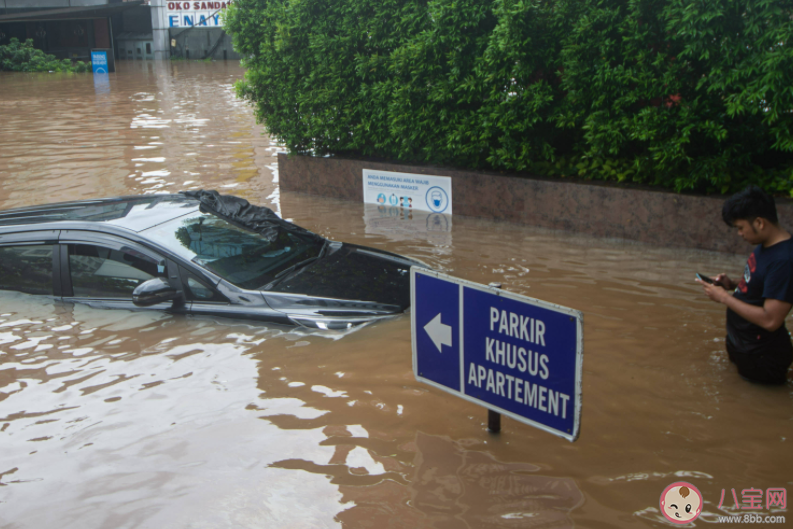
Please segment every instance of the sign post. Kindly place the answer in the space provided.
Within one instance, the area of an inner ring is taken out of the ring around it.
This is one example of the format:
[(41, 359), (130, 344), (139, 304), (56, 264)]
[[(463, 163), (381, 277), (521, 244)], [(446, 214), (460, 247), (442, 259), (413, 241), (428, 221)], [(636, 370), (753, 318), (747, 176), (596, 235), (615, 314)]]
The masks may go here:
[[(488, 410), (488, 430), (493, 433), (500, 433), (501, 427), (501, 414), (492, 410)], [(502, 287), (501, 283), (495, 282), (491, 282), (488, 286), (493, 288), (500, 289)]]
[(470, 282), (429, 270), (411, 267), (411, 316), (414, 374), (417, 380), (527, 424), (572, 441), (579, 436), (581, 404), (581, 380), (583, 353), (583, 317), (580, 311)]

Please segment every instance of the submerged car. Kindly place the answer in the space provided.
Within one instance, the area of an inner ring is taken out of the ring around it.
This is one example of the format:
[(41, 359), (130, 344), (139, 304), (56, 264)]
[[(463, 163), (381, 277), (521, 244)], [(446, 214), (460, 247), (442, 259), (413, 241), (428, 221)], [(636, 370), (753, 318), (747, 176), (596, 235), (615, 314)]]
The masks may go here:
[(62, 203), (0, 211), (0, 289), (50, 296), (68, 302), (80, 302), (103, 308), (147, 308), (177, 313), (198, 314), (251, 319), (326, 329), (339, 329), (404, 312), (410, 306), (410, 266), (427, 267), (423, 263), (390, 252), (329, 240), (280, 218), (269, 209), (249, 204), (246, 200), (209, 191), (193, 191), (180, 194), (136, 196)]

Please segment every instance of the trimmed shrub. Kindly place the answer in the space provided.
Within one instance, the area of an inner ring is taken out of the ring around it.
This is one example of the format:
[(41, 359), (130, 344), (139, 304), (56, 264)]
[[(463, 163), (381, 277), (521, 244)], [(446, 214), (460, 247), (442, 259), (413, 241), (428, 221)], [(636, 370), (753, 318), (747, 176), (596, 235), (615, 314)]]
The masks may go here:
[(28, 39), (21, 44), (17, 38), (11, 38), (9, 44), (0, 46), (0, 70), (4, 71), (25, 72), (91, 72), (91, 62), (85, 63), (81, 61), (74, 63), (69, 59), (59, 60), (53, 56), (33, 47), (33, 39)]
[(239, 94), (255, 104), (257, 117), (291, 152), (376, 157), (479, 169), (533, 172), (551, 176), (636, 182), (674, 189), (727, 193), (754, 182), (775, 193), (793, 194), (793, 7), (774, 0), (237, 0), (226, 12), (226, 26), (248, 71), (237, 87)]

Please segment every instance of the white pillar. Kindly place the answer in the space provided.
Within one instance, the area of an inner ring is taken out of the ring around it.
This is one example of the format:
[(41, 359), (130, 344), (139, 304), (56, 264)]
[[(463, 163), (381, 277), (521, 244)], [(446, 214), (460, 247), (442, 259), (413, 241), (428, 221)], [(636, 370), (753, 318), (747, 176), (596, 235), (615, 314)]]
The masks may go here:
[(150, 0), (150, 5), (152, 21), (153, 44), (154, 60), (168, 60), (170, 57), (170, 39), (167, 15), (166, 6), (166, 0)]

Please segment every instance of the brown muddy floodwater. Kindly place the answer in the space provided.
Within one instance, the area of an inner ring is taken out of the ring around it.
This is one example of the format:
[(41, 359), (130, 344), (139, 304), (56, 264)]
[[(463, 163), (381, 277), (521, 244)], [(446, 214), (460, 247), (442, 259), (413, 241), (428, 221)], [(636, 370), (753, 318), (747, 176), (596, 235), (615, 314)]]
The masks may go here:
[(123, 63), (107, 83), (88, 75), (0, 74), (0, 208), (85, 198), (210, 188), (241, 195), (325, 236), (414, 256), (456, 276), (482, 283), (501, 281), (506, 289), (584, 311), (583, 411), (580, 439), (575, 444), (505, 418), (501, 435), (487, 434), (485, 410), (416, 382), (412, 373), (409, 317), (403, 316), (343, 333), (317, 332), (229, 320), (95, 309), (17, 293), (0, 293), (0, 527), (5, 528), (301, 528), (660, 527), (668, 524), (658, 509), (663, 488), (678, 480), (693, 483), (704, 494), (704, 514), (693, 525), (716, 521), (718, 515), (737, 514), (730, 490), (793, 488), (793, 385), (772, 389), (741, 381), (724, 352), (723, 309), (704, 298), (693, 279), (696, 271), (741, 273), (744, 257), (623, 243), (458, 216), (440, 225), (381, 214), (361, 204), (278, 192), (275, 144), (260, 132), (247, 105), (235, 99), (232, 82), (243, 74), (237, 63)]

